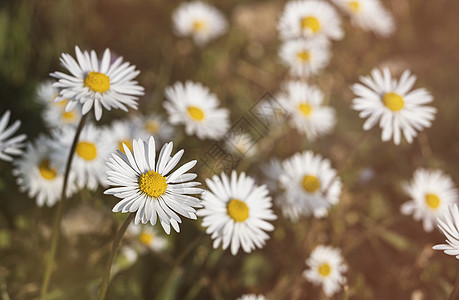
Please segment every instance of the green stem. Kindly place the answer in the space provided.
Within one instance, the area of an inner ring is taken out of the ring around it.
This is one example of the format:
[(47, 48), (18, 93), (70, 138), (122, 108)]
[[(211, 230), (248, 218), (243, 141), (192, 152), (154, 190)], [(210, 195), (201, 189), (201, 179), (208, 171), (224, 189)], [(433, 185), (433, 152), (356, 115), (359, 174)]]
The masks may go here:
[(81, 118), (75, 133), (74, 139), (71, 147), (69, 152), (64, 175), (64, 180), (61, 195), (61, 199), (57, 205), (57, 211), (55, 214), (53, 224), (53, 232), (49, 257), (47, 258), (47, 262), (43, 281), (41, 289), (41, 299), (45, 300), (47, 293), (52, 273), (59, 239), (60, 231), (60, 225), (62, 217), (63, 209), (66, 198), (66, 192), (69, 174), (76, 146), (81, 132), (88, 114), (84, 114)]
[(119, 229), (114, 241), (107, 263), (106, 262), (105, 272), (101, 286), (98, 299), (101, 300), (105, 299), (105, 296), (108, 288), (110, 276), (111, 267), (114, 259), (118, 251), (121, 240), (129, 225), (135, 217), (135, 213), (131, 213), (126, 219)]

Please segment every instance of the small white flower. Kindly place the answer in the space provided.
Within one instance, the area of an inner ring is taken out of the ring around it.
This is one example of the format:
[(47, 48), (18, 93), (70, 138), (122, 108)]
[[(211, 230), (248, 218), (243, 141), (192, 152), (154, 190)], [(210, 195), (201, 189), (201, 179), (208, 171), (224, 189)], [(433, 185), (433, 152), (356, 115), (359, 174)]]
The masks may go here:
[[(56, 202), (60, 200), (64, 176), (53, 163), (50, 153), (51, 149), (50, 145), (55, 142), (49, 138), (41, 135), (32, 143), (28, 143), (25, 151), (20, 158), (14, 161), (15, 168), (12, 173), (17, 177), (17, 182), (22, 192), (27, 192), (30, 198), (36, 198), (36, 204), (41, 207), (42, 205), (53, 206)], [(76, 190), (73, 177), (73, 173), (70, 173), (66, 193), (69, 198)]]
[(235, 300), (266, 300), (265, 296), (263, 295), (249, 294), (245, 294)]
[(102, 107), (108, 110), (112, 108), (117, 108), (127, 111), (127, 107), (137, 109), (137, 104), (138, 96), (144, 95), (144, 89), (137, 82), (133, 80), (140, 72), (127, 62), (123, 62), (123, 58), (119, 57), (113, 62), (111, 62), (112, 56), (109, 49), (105, 50), (101, 61), (99, 61), (94, 50), (90, 52), (86, 51), (82, 52), (76, 45), (75, 49), (77, 60), (68, 54), (63, 53), (60, 60), (62, 64), (71, 74), (70, 75), (58, 71), (50, 74), (59, 80), (53, 86), (60, 89), (59, 95), (56, 99), (57, 102), (68, 99), (69, 101), (66, 107), (66, 111), (71, 111), (79, 102), (82, 106), (82, 115), (86, 114), (94, 106), (96, 120), (100, 120), (102, 113)]
[(315, 248), (306, 262), (308, 269), (303, 272), (304, 277), (315, 285), (322, 285), (323, 292), (329, 297), (330, 297), (340, 290), (341, 286), (346, 283), (346, 279), (343, 274), (343, 273), (347, 271), (347, 266), (344, 262), (339, 249), (327, 246), (320, 245)]
[(204, 208), (198, 210), (197, 215), (203, 217), (202, 226), (207, 227), (206, 233), (211, 234), (211, 238), (214, 240), (213, 247), (218, 248), (221, 243), (224, 250), (231, 246), (231, 254), (236, 255), (241, 246), (244, 252), (249, 253), (256, 248), (262, 248), (270, 236), (264, 231), (270, 231), (274, 230), (274, 226), (268, 222), (276, 219), (276, 217), (271, 209), (271, 198), (265, 185), (258, 186), (251, 177), (246, 176), (244, 172), (239, 175), (233, 170), (230, 179), (226, 174), (222, 173), (220, 177), (215, 175), (210, 179), (206, 179), (206, 183), (209, 189), (203, 196), (203, 202)]
[(294, 216), (298, 214), (305, 216), (313, 215), (316, 217), (323, 217), (327, 215), (328, 209), (339, 201), (342, 185), (336, 171), (332, 168), (329, 160), (324, 158), (320, 155), (314, 155), (312, 151), (304, 151), (306, 152), (298, 153), (283, 162), (283, 170), (279, 179), (283, 188), (285, 189), (285, 195), (281, 199), (287, 201), (280, 206), (284, 210), (284, 214)]
[(329, 133), (335, 127), (335, 112), (333, 108), (323, 105), (323, 101), (324, 97), (322, 92), (317, 87), (309, 85), (300, 81), (288, 81), (283, 87), (283, 92), (278, 98), (281, 104), (288, 112), (290, 125), (305, 135), (307, 139), (312, 140)]
[(276, 158), (272, 158), (268, 162), (260, 164), (260, 169), (262, 172), (264, 176), (266, 185), (270, 191), (274, 192), (278, 191), (280, 183), (279, 180), (279, 174), (281, 174), (282, 170), (282, 165), (280, 160)]
[(257, 152), (257, 146), (255, 141), (251, 137), (251, 136), (245, 133), (235, 133), (229, 132), (226, 137), (225, 144), (226, 149), (232, 153), (242, 155), (246, 157), (250, 157), (254, 156)]
[(133, 236), (138, 243), (147, 248), (153, 251), (162, 251), (167, 246), (167, 241), (164, 237), (160, 236), (154, 227), (141, 224), (137, 224), (131, 223), (127, 230), (129, 235)]
[(369, 130), (379, 122), (379, 125), (382, 129), (382, 141), (387, 141), (392, 138), (395, 144), (400, 144), (402, 132), (408, 143), (412, 142), (413, 138), (417, 136), (417, 131), (421, 131), (425, 128), (430, 126), (435, 117), (436, 109), (425, 104), (432, 102), (433, 98), (427, 90), (421, 88), (410, 91), (416, 81), (416, 77), (407, 70), (403, 73), (399, 81), (392, 78), (389, 69), (385, 68), (382, 73), (377, 69), (372, 69), (371, 76), (361, 77), (360, 79), (363, 84), (358, 83), (351, 86), (352, 90), (357, 97), (353, 99), (352, 108), (358, 111), (361, 118), (368, 118), (363, 125), (364, 130)]
[(325, 40), (319, 39), (312, 41), (301, 39), (285, 41), (281, 46), (279, 53), (279, 55), (283, 63), (290, 68), (290, 74), (293, 76), (297, 76), (302, 77), (314, 75), (326, 67), (330, 59), (330, 53), (328, 45)]
[(36, 99), (38, 103), (45, 106), (57, 105), (60, 103), (56, 103), (55, 100), (58, 97), (59, 93), (59, 89), (58, 89), (52, 86), (54, 82), (50, 80), (46, 80), (38, 85), (36, 89)]
[(455, 256), (458, 260), (459, 258), (459, 209), (457, 203), (452, 204), (454, 205), (449, 205), (449, 210), (445, 210), (442, 216), (438, 217), (437, 221), (439, 229), (441, 230), (447, 239), (447, 244), (439, 244), (434, 246), (433, 249), (438, 250), (443, 250), (445, 254)]
[(175, 125), (184, 123), (186, 135), (190, 135), (194, 134), (200, 139), (208, 139), (218, 140), (226, 133), (229, 127), (229, 110), (222, 108), (218, 108), (219, 102), (215, 94), (210, 93), (208, 88), (199, 83), (195, 83), (188, 81), (184, 84), (178, 81), (172, 86), (165, 89), (166, 102), (164, 102), (164, 106), (169, 115), (169, 122)]
[(182, 221), (179, 214), (187, 218), (197, 219), (194, 207), (201, 207), (199, 199), (187, 194), (200, 194), (203, 190), (195, 187), (201, 183), (190, 181), (196, 178), (196, 174), (187, 172), (196, 164), (196, 160), (190, 161), (172, 172), (179, 162), (185, 150), (181, 150), (171, 157), (173, 142), (166, 143), (162, 148), (157, 158), (154, 138), (150, 137), (148, 143), (140, 139), (132, 141), (133, 153), (124, 144), (124, 152), (112, 153), (107, 162), (110, 169), (107, 173), (109, 185), (116, 186), (108, 189), (103, 193), (109, 194), (121, 199), (113, 208), (113, 212), (132, 213), (136, 212), (134, 224), (151, 222), (152, 226), (156, 224), (158, 218), (166, 233), (170, 234), (170, 225), (178, 232), (180, 231), (179, 225)]
[(299, 1), (290, 1), (286, 4), (283, 12), (278, 24), (278, 28), (281, 39), (286, 40), (286, 39), (307, 38), (323, 37), (329, 39), (338, 40), (343, 38), (344, 34), (341, 28), (341, 23), (339, 15), (333, 7), (328, 2), (312, 0), (309, 1), (301, 0)]
[(372, 31), (378, 35), (386, 37), (393, 33), (395, 29), (394, 21), (392, 16), (382, 5), (379, 0), (333, 0), (333, 2), (348, 14), (351, 18), (352, 22), (366, 31)]
[(415, 220), (423, 219), (423, 226), (425, 231), (431, 231), (437, 223), (437, 218), (442, 216), (447, 210), (449, 205), (455, 203), (459, 200), (459, 196), (458, 191), (455, 187), (451, 178), (439, 170), (433, 170), (420, 169), (416, 170), (410, 183), (404, 185), (404, 190), (412, 199), (401, 206), (401, 212), (407, 215), (412, 214)]
[(161, 115), (155, 114), (150, 114), (145, 116), (136, 116), (133, 118), (133, 122), (136, 123), (139, 130), (137, 134), (137, 138), (141, 138), (147, 140), (151, 136), (153, 136), (157, 142), (157, 147), (161, 144), (171, 140), (175, 134), (175, 128), (168, 123)]
[(21, 148), (24, 146), (23, 142), (26, 138), (26, 134), (21, 134), (17, 136), (13, 137), (12, 136), (18, 129), (21, 124), (21, 120), (16, 120), (11, 126), (7, 127), (10, 117), (10, 112), (9, 110), (4, 113), (0, 119), (0, 159), (7, 161), (12, 161), (13, 159), (11, 155), (19, 155), (23, 152)]
[[(137, 137), (140, 129), (139, 124), (128, 119), (124, 120), (116, 120), (111, 123), (110, 127), (106, 128), (105, 136), (109, 137), (112, 141), (116, 148), (122, 152), (124, 152), (123, 143), (132, 151), (132, 140)], [(114, 152), (114, 149), (110, 150)]]
[(175, 32), (178, 36), (182, 36), (184, 37), (191, 36), (194, 42), (199, 45), (202, 45), (223, 34), (227, 29), (227, 21), (220, 11), (206, 3), (198, 1), (194, 1), (192, 2), (187, 2), (181, 3), (179, 7), (174, 12), (172, 16), (173, 24)]

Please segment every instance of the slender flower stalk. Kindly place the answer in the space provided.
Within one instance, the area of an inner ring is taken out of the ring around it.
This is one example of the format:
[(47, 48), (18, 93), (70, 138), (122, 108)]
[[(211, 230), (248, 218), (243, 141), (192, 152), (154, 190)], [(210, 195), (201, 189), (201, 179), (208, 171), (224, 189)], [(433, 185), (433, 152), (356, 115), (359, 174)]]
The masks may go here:
[(74, 139), (71, 147), (69, 153), (65, 168), (64, 179), (61, 196), (61, 200), (57, 205), (57, 210), (54, 217), (53, 228), (53, 232), (50, 251), (49, 256), (47, 260), (44, 277), (41, 289), (41, 299), (44, 300), (46, 297), (52, 273), (54, 265), (54, 261), (57, 249), (59, 239), (60, 231), (60, 225), (62, 217), (63, 209), (66, 198), (66, 192), (68, 180), (70, 172), (71, 165), (75, 151), (76, 146), (81, 132), (84, 126), (87, 116), (88, 115), (83, 115), (80, 120), (79, 124), (76, 130)]

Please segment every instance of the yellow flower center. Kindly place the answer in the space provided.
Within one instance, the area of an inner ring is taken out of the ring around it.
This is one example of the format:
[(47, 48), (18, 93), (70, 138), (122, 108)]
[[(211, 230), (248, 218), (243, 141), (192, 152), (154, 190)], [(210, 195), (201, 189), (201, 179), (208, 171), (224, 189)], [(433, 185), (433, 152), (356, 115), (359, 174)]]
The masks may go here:
[(308, 16), (301, 19), (301, 28), (304, 29), (308, 29), (314, 33), (316, 33), (320, 30), (321, 26), (319, 20), (316, 18), (312, 16)]
[(227, 211), (229, 216), (236, 222), (244, 222), (249, 216), (249, 209), (246, 203), (240, 200), (236, 199), (232, 199), (227, 205)]
[(383, 100), (384, 103), (390, 110), (395, 111), (400, 111), (404, 106), (404, 102), (403, 98), (399, 95), (395, 93), (390, 92), (385, 94), (384, 93)]
[(124, 150), (123, 144), (124, 144), (128, 147), (131, 152), (133, 151), (132, 148), (132, 142), (128, 140), (122, 140), (120, 141), (119, 141), (118, 145), (118, 149), (121, 151), (126, 154)]
[(360, 3), (357, 1), (351, 1), (347, 3), (349, 9), (354, 13), (358, 13), (360, 10)]
[(66, 112), (64, 111), (61, 115), (62, 120), (67, 123), (70, 123), (76, 120), (76, 113), (73, 111)]
[(430, 209), (435, 210), (439, 207), (440, 203), (440, 200), (438, 196), (434, 194), (430, 193), (428, 193), (427, 195), (426, 193), (425, 200), (427, 205)]
[(306, 117), (310, 116), (311, 112), (312, 112), (312, 108), (311, 105), (310, 105), (306, 103), (302, 103), (298, 105), (298, 108), (301, 113)]
[(207, 27), (207, 23), (201, 20), (195, 20), (192, 25), (193, 31), (198, 32), (205, 30)]
[(329, 264), (328, 263), (324, 263), (319, 266), (318, 271), (321, 276), (325, 277), (329, 275), (331, 271), (331, 268)]
[(188, 113), (190, 116), (192, 118), (197, 121), (201, 121), (205, 118), (204, 113), (200, 108), (193, 106), (189, 106), (188, 109)]
[(55, 178), (57, 173), (56, 168), (51, 168), (50, 166), (50, 162), (48, 159), (44, 159), (39, 165), (39, 170), (42, 177), (48, 180), (51, 180)]
[(302, 185), (305, 191), (312, 193), (319, 189), (320, 187), (320, 182), (317, 177), (316, 177), (312, 175), (305, 175), (302, 180)]
[(302, 62), (308, 62), (310, 59), (310, 55), (308, 51), (304, 50), (297, 53), (297, 58)]
[(154, 238), (155, 237), (151, 234), (146, 232), (142, 232), (139, 237), (140, 242), (145, 245), (150, 245)]
[(160, 174), (154, 171), (150, 171), (141, 175), (138, 182), (140, 190), (149, 196), (157, 198), (165, 192), (167, 188), (166, 178)]
[(97, 156), (97, 149), (95, 145), (93, 143), (87, 142), (81, 141), (83, 142), (79, 142), (76, 147), (76, 153), (82, 158), (88, 161), (94, 160)]
[(110, 87), (110, 78), (106, 75), (102, 73), (96, 72), (89, 72), (85, 79), (84, 80), (84, 85), (89, 88), (95, 92), (103, 93), (107, 91)]
[(146, 130), (151, 133), (157, 133), (159, 131), (160, 125), (158, 121), (154, 120), (150, 120), (146, 122), (145, 127)]

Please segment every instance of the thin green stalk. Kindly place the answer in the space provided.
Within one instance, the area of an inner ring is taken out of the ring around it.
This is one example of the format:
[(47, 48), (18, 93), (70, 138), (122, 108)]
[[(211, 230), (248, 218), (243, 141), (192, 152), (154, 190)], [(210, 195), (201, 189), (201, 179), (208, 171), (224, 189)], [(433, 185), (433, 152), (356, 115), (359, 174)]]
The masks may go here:
[(60, 233), (60, 225), (62, 217), (63, 209), (66, 198), (66, 192), (69, 174), (73, 157), (78, 140), (88, 114), (84, 114), (81, 118), (75, 133), (75, 136), (71, 147), (69, 152), (64, 175), (64, 180), (61, 195), (61, 199), (57, 205), (57, 211), (54, 216), (53, 227), (53, 232), (51, 244), (51, 248), (47, 260), (44, 277), (41, 289), (41, 299), (45, 300), (47, 293), (53, 269)]
[(135, 213), (131, 213), (126, 219), (118, 231), (113, 244), (112, 249), (109, 255), (106, 265), (105, 272), (101, 286), (98, 299), (101, 300), (105, 299), (105, 297), (109, 284), (111, 267), (114, 259), (118, 251), (121, 240), (129, 225), (135, 217)]

